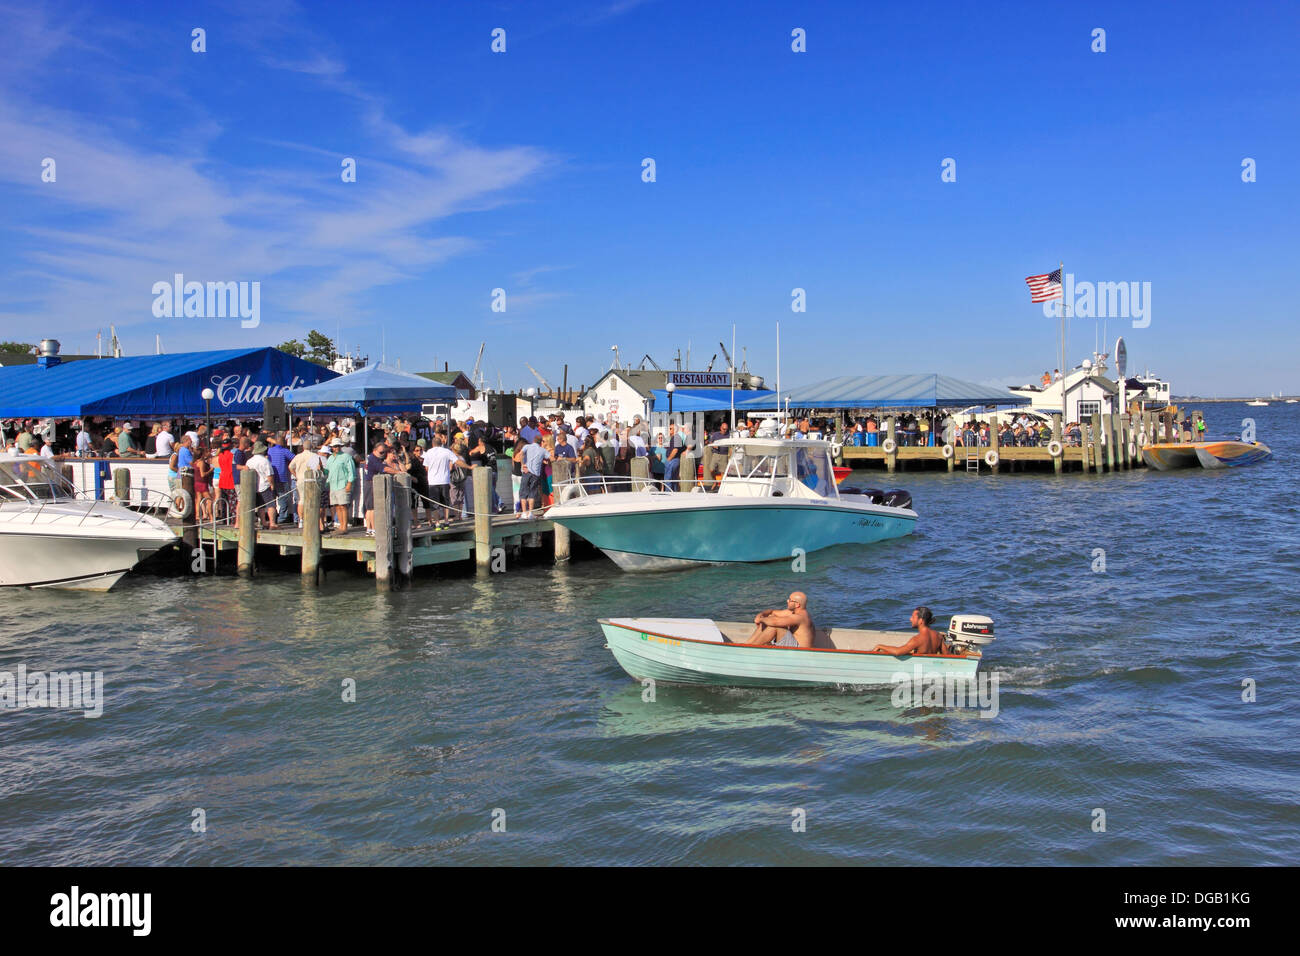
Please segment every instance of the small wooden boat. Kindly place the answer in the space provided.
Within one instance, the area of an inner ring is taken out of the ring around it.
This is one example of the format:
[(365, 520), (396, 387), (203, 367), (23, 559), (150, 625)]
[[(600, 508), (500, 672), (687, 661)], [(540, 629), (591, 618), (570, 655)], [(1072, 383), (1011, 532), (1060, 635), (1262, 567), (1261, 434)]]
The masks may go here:
[(655, 618), (616, 618), (599, 620), (613, 655), (632, 678), (678, 683), (717, 686), (773, 687), (863, 686), (895, 684), (903, 679), (973, 680), (982, 657), (980, 648), (993, 641), (993, 620), (977, 615), (954, 615), (945, 638), (945, 655), (898, 655), (870, 650), (879, 643), (900, 647), (913, 637), (913, 633), (835, 628), (817, 629), (813, 648), (744, 645), (753, 630), (753, 623), (717, 622), (707, 619)]
[(1142, 452), (1144, 461), (1148, 467), (1163, 471), (1181, 468), (1201, 467), (1215, 469), (1258, 463), (1271, 457), (1271, 448), (1260, 442), (1247, 442), (1228, 439), (1212, 441), (1154, 443), (1143, 447)]

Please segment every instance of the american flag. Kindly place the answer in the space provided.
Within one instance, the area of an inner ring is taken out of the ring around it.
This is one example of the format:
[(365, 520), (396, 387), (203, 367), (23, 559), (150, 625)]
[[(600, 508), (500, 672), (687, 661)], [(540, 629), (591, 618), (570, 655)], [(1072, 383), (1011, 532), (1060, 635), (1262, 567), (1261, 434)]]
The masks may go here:
[(1052, 273), (1027, 277), (1025, 280), (1031, 292), (1032, 302), (1037, 303), (1059, 299), (1063, 301), (1062, 276), (1062, 270), (1058, 269)]

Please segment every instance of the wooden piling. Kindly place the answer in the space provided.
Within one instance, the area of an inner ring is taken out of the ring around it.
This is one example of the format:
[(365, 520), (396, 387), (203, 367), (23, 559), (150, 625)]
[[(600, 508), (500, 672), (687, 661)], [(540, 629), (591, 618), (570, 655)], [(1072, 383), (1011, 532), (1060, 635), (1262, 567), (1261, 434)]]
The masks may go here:
[(410, 474), (404, 472), (393, 476), (392, 493), (394, 497), (395, 531), (395, 561), (397, 582), (401, 587), (409, 584), (413, 569), (413, 544), (412, 525), (413, 521), (411, 497), (412, 483)]
[(258, 519), (257, 498), (258, 477), (256, 472), (249, 469), (239, 472), (238, 531), (237, 572), (240, 576), (252, 576), (255, 572), (255, 554)]
[(1101, 473), (1100, 448), (1100, 417), (1099, 413), (1093, 413), (1087, 426), (1088, 457), (1091, 463), (1092, 470), (1096, 473)]
[(377, 474), (372, 479), (373, 514), (375, 547), (374, 562), (376, 587), (377, 591), (390, 591), (393, 587), (393, 568), (394, 532), (392, 516), (393, 496), (394, 491), (393, 476), (388, 474)]
[(318, 586), (320, 579), (321, 536), (320, 525), (321, 499), (321, 472), (312, 470), (303, 473), (303, 480), (298, 484), (299, 495), (302, 505), (302, 532), (301, 571), (303, 582), (312, 588)]
[(682, 454), (679, 472), (678, 487), (680, 492), (691, 492), (696, 484), (696, 459), (694, 455)]
[(632, 458), (630, 471), (632, 479), (632, 491), (644, 491), (648, 489), (650, 478), (650, 461), (648, 456)]
[(898, 458), (896, 427), (896, 419), (892, 416), (886, 417), (886, 440), (893, 442), (894, 452), (886, 452), (886, 467), (888, 472), (892, 473), (896, 470)]
[[(990, 432), (990, 442), (988, 449), (996, 455), (999, 454), (1000, 444), (1000, 436), (997, 419), (995, 414)], [(998, 475), (1000, 465), (993, 465), (989, 467), (993, 475)], [(976, 448), (978, 453), (979, 447), (977, 443)]]
[[(573, 477), (575, 460), (559, 458), (552, 461), (552, 481), (556, 505), (560, 504), (563, 490)], [(569, 529), (558, 524), (553, 524), (553, 549), (554, 559), (557, 564), (566, 562), (570, 559), (571, 542)], [(635, 476), (637, 463), (644, 459), (633, 459), (632, 472)]]
[(491, 504), (490, 469), (482, 465), (475, 465), (472, 470), (473, 498), (472, 506), (473, 512), (476, 568), (482, 573), (490, 572), (491, 564)]
[[(509, 455), (497, 456), (496, 481), (497, 497), (499, 498), (504, 514), (509, 515), (514, 514), (513, 467), (513, 461)], [(491, 503), (491, 495), (489, 495), (489, 511)]]
[(194, 475), (192, 467), (185, 467), (180, 470), (181, 499), (184, 506), (181, 514), (182, 526), (181, 538), (184, 545), (184, 558), (188, 563), (199, 545), (199, 532), (197, 520), (197, 506), (194, 488)]
[(114, 499), (116, 503), (127, 506), (130, 502), (130, 472), (128, 468), (118, 468), (113, 471)]
[(1064, 458), (1063, 425), (1062, 414), (1058, 412), (1054, 412), (1051, 416), (1051, 428), (1052, 440), (1062, 447), (1062, 454), (1053, 459), (1054, 472), (1058, 475), (1063, 472)]

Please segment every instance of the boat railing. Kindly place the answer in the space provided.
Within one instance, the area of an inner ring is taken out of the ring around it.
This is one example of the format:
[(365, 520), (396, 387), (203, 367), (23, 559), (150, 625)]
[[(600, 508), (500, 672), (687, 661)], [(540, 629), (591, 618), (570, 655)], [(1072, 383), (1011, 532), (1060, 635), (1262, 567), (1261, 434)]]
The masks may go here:
[[(635, 491), (667, 492), (668, 490), (662, 481), (656, 479), (617, 475), (591, 474), (592, 475), (577, 476), (554, 484), (554, 496), (557, 504), (569, 497)], [(566, 489), (575, 489), (573, 493), (566, 494)]]

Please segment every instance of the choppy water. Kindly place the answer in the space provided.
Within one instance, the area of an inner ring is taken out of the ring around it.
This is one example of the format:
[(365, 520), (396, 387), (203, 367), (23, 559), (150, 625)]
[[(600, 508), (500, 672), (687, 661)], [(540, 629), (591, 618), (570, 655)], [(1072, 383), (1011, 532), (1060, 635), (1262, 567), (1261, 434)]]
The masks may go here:
[[(77, 864), (464, 863), (1292, 863), (1300, 859), (1300, 767), (1295, 700), (1300, 524), (1296, 508), (1300, 406), (1206, 405), (1212, 434), (1253, 416), (1276, 459), (1239, 471), (1073, 477), (900, 474), (922, 517), (918, 535), (870, 548), (813, 554), (803, 575), (778, 565), (628, 577), (600, 558), (558, 569), (542, 563), (488, 579), (422, 576), (413, 590), (377, 596), (370, 579), (335, 573), (322, 593), (303, 592), (294, 574), (191, 580), (137, 574), (109, 596), (7, 591), (0, 609), (0, 668), (103, 670), (107, 695), (102, 718), (52, 711), (0, 712), (0, 862)], [(999, 632), (985, 665), (1001, 675), (1000, 713), (893, 708), (888, 689), (818, 692), (660, 688), (650, 704), (605, 649), (595, 618), (607, 615), (746, 617), (797, 587), (808, 592), (818, 620), (843, 626), (904, 627), (912, 605), (992, 614)], [(357, 703), (341, 701), (343, 679), (356, 680)], [(1092, 832), (1093, 808), (1106, 810), (1106, 833)], [(191, 831), (194, 808), (206, 811), (207, 833)], [(1243, 679), (1257, 682), (1258, 701), (1242, 702)], [(1106, 549), (1106, 574), (1093, 573), (1094, 548)], [(506, 833), (491, 832), (494, 808), (505, 811)], [(806, 811), (806, 832), (792, 832), (793, 809)]]

